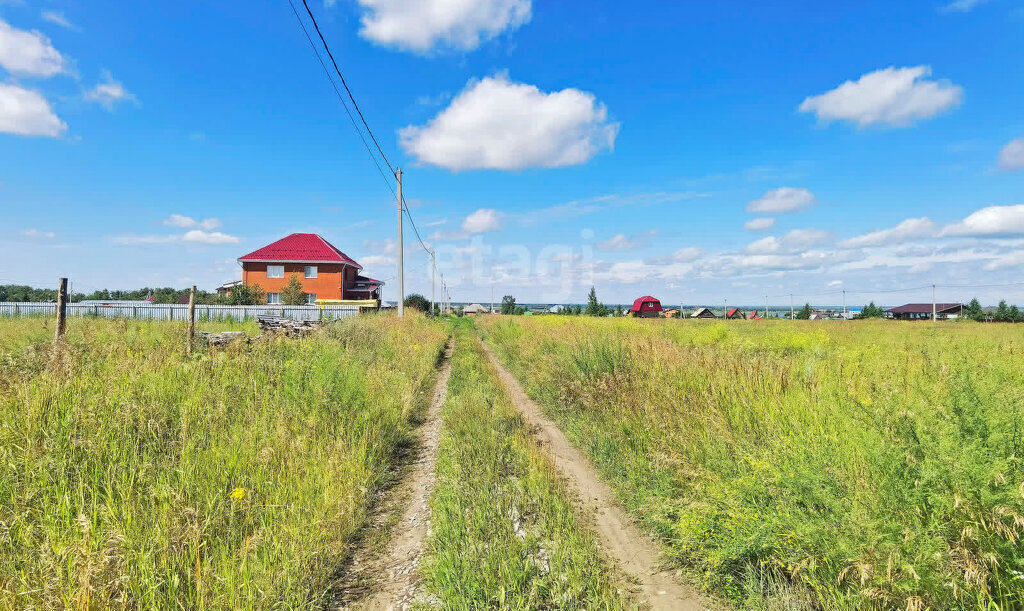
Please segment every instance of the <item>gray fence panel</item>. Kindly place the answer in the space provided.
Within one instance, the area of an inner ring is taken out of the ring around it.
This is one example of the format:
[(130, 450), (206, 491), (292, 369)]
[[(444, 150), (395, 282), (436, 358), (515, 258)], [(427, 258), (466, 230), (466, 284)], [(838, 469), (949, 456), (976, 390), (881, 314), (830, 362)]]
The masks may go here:
[[(350, 306), (279, 306), (275, 305), (251, 306), (196, 305), (196, 316), (198, 320), (225, 320), (244, 321), (265, 315), (280, 316), (298, 321), (333, 320), (358, 315), (360, 309)], [(114, 304), (109, 305), (69, 303), (66, 311), (68, 316), (84, 317), (129, 318), (144, 320), (188, 321), (188, 305), (169, 305), (158, 304), (140, 305)], [(56, 316), (56, 303), (28, 303), (0, 302), (0, 317)]]

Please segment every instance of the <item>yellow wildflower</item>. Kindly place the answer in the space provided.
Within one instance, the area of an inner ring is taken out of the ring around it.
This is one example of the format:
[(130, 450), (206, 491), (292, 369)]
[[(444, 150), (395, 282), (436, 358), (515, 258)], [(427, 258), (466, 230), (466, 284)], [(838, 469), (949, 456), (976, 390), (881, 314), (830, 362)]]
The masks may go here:
[(245, 489), (241, 487), (235, 487), (230, 494), (230, 498), (234, 500), (239, 500), (243, 498), (245, 494)]

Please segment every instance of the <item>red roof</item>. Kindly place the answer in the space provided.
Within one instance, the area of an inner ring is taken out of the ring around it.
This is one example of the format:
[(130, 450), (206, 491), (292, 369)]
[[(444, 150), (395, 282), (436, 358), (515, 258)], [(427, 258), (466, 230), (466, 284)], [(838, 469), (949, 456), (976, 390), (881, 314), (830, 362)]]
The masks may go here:
[(633, 304), (631, 311), (635, 312), (648, 311), (662, 311), (662, 307), (659, 300), (651, 296), (643, 296), (636, 299)]
[(242, 262), (290, 262), (313, 263), (341, 263), (351, 265), (360, 269), (363, 268), (359, 264), (319, 235), (311, 233), (294, 233), (237, 259)]

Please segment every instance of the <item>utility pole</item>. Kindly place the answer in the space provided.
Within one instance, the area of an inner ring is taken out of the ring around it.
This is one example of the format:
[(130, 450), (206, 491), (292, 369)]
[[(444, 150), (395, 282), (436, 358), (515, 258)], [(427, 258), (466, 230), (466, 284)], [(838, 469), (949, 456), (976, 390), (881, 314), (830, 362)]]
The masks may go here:
[(932, 319), (932, 323), (936, 322), (937, 318), (936, 305), (936, 285), (934, 284), (932, 285), (933, 293), (933, 298)]
[(766, 294), (765, 299), (765, 305), (764, 316), (767, 320), (768, 314), (768, 297)]
[(491, 285), (491, 290), (490, 309), (489, 314), (493, 314), (494, 312), (494, 292), (493, 279)]
[(404, 249), (403, 226), (403, 216), (402, 171), (399, 167), (395, 173), (397, 184), (397, 191), (396, 195), (397, 205), (397, 257), (398, 303), (397, 305), (399, 318), (404, 316)]
[(436, 265), (436, 259), (433, 251), (430, 252), (431, 258), (432, 271), (431, 282), (431, 306), (430, 313), (432, 317), (434, 315), (435, 303), (435, 287)]
[(846, 317), (847, 312), (846, 297), (846, 291), (844, 288), (843, 293), (843, 310), (844, 320)]
[(790, 294), (791, 308), (791, 315), (790, 320), (792, 320), (795, 318), (794, 309), (793, 294)]
[(59, 278), (56, 309), (56, 314), (57, 318), (55, 334), (55, 340), (60, 341), (64, 338), (66, 325), (67, 284), (68, 278)]
[(190, 289), (188, 307), (188, 321), (187, 352), (190, 356), (194, 349), (195, 317), (195, 309), (196, 287), (194, 284)]

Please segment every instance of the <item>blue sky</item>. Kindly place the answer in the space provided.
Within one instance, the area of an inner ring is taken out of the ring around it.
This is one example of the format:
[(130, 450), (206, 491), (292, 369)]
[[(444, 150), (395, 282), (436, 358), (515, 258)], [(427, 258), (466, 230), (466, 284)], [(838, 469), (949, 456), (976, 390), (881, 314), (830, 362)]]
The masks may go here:
[[(1012, 0), (813, 2), (662, 2), (638, 10), (632, 3), (511, 0), (317, 0), (309, 4), (388, 159), (404, 168), (406, 199), (458, 302), (511, 293), (529, 302), (580, 301), (592, 285), (611, 304), (651, 293), (671, 303), (789, 303), (788, 293), (817, 303), (838, 303), (845, 288), (852, 302), (928, 300), (932, 291), (884, 292), (920, 286), (998, 284), (1018, 281), (1024, 253), (1024, 9)], [(392, 195), (363, 147), (285, 0), (257, 3), (145, 3), (0, 0), (0, 281), (49, 286), (66, 274), (78, 290), (196, 283), (208, 289), (240, 275), (235, 258), (293, 231), (317, 231), (363, 264), (366, 274), (389, 281), (384, 297), (394, 296), (395, 211)], [(429, 266), (406, 226), (407, 291), (429, 292)], [(940, 289), (939, 299), (1024, 299), (1024, 286)]]

